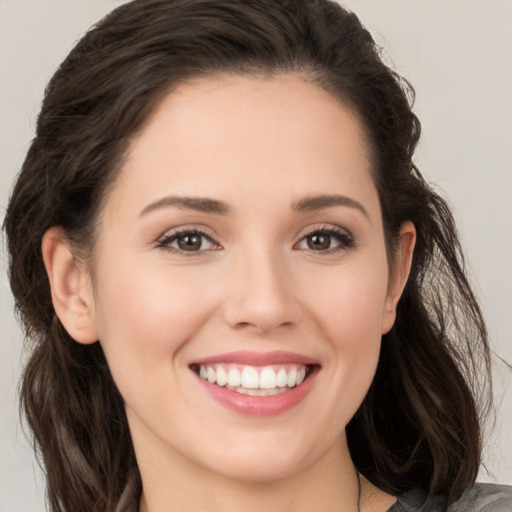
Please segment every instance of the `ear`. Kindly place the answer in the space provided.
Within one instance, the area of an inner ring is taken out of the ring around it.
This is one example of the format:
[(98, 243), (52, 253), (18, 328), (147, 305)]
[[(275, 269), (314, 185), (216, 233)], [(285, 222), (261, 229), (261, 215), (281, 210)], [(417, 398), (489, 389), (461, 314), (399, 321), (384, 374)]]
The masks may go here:
[(407, 221), (401, 226), (394, 260), (389, 279), (388, 288), (382, 320), (382, 334), (386, 334), (392, 327), (396, 319), (396, 308), (410, 273), (416, 239), (416, 230), (413, 222)]
[(52, 227), (44, 234), (42, 242), (42, 254), (50, 285), (53, 305), (59, 319), (70, 336), (78, 342), (84, 344), (94, 343), (98, 338), (94, 317), (94, 307), (92, 285), (90, 275), (86, 265), (79, 261), (75, 257), (63, 229), (59, 227)]

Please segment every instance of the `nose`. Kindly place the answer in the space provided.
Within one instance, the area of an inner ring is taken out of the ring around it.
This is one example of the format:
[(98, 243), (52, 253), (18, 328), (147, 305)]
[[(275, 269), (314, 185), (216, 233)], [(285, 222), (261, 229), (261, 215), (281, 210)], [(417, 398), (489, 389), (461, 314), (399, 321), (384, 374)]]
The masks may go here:
[(253, 332), (259, 334), (267, 334), (279, 328), (292, 327), (300, 321), (302, 311), (295, 288), (296, 284), (291, 272), (284, 261), (270, 251), (266, 252), (259, 251), (259, 254), (246, 255), (239, 259), (228, 278), (230, 283), (228, 296), (224, 304), (224, 317), (229, 326)]

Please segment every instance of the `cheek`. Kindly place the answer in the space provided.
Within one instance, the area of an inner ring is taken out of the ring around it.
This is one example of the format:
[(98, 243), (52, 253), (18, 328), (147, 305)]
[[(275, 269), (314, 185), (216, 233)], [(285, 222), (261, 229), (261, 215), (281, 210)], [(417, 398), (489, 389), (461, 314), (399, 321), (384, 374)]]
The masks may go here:
[(208, 320), (214, 308), (215, 299), (205, 291), (209, 289), (201, 279), (191, 279), (189, 273), (185, 272), (171, 274), (164, 268), (154, 267), (148, 268), (135, 265), (125, 269), (119, 263), (115, 269), (110, 269), (109, 275), (98, 275), (96, 281), (98, 285), (95, 292), (95, 314), (99, 338), (115, 380), (121, 388), (137, 375), (146, 382), (168, 375), (181, 350), (194, 335)]
[(362, 265), (348, 265), (337, 272), (331, 272), (323, 278), (324, 286), (317, 287), (317, 291), (311, 299), (310, 304), (316, 311), (316, 316), (335, 343), (345, 346), (347, 350), (364, 351), (366, 345), (372, 345), (375, 339), (380, 340), (382, 318), (385, 310), (388, 284), (387, 275), (387, 267), (378, 260), (372, 264)]
[(318, 326), (323, 334), (324, 341), (332, 352), (331, 363), (325, 369), (330, 373), (326, 383), (325, 396), (329, 396), (329, 385), (333, 402), (325, 402), (326, 412), (336, 410), (344, 417), (340, 421), (344, 425), (356, 411), (363, 399), (373, 379), (380, 354), (382, 314), (385, 306), (387, 287), (386, 267), (378, 263), (359, 268), (347, 266), (334, 280), (332, 274), (327, 292), (315, 294), (310, 303)]
[(337, 364), (336, 369), (337, 373), (336, 378), (346, 393), (349, 387), (359, 396), (361, 390), (365, 393), (371, 382), (379, 358), (381, 339), (382, 302), (370, 293), (363, 293), (364, 289), (358, 282), (358, 294), (351, 294), (348, 285), (345, 290), (346, 294), (337, 301), (332, 303), (330, 310), (326, 312), (324, 325), (335, 354)]

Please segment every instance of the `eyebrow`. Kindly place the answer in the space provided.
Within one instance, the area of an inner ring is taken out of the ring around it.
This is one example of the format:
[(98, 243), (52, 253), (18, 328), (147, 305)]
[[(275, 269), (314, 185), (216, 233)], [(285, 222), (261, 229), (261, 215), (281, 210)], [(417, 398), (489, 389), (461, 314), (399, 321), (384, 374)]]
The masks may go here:
[[(140, 216), (143, 216), (155, 210), (168, 207), (174, 207), (192, 210), (205, 213), (210, 213), (222, 215), (228, 215), (230, 211), (229, 205), (221, 201), (208, 198), (198, 197), (170, 196), (166, 196), (150, 204), (142, 210)], [(367, 211), (361, 203), (349, 197), (335, 194), (337, 195), (322, 195), (305, 198), (295, 203), (292, 208), (296, 212), (309, 212), (328, 208), (336, 206), (341, 206), (353, 208), (359, 211), (370, 220), (370, 217)]]
[(371, 220), (368, 212), (361, 203), (349, 197), (336, 194), (334, 195), (323, 195), (315, 196), (303, 199), (297, 202), (293, 206), (293, 210), (297, 212), (307, 212), (338, 206), (353, 208), (360, 211), (364, 216)]
[(222, 215), (226, 215), (229, 213), (229, 209), (228, 205), (220, 201), (208, 198), (196, 197), (170, 196), (166, 196), (150, 204), (142, 210), (140, 216), (143, 216), (155, 210), (172, 206), (174, 207), (192, 210), (205, 213), (212, 213)]

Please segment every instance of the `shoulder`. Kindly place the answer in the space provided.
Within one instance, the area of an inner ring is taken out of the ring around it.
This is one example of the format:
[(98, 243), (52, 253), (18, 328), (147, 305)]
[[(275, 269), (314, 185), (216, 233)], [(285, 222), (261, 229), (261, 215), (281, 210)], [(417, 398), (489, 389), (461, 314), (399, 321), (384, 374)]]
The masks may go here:
[(512, 511), (512, 487), (507, 485), (487, 484), (477, 484), (470, 488), (454, 503), (448, 509), (449, 512), (508, 512)]
[(507, 485), (485, 484), (476, 484), (463, 493), (463, 494), (458, 500), (447, 507), (444, 499), (440, 496), (429, 496), (423, 491), (416, 488), (399, 496), (397, 502), (390, 510), (390, 512), (512, 512), (512, 487)]

